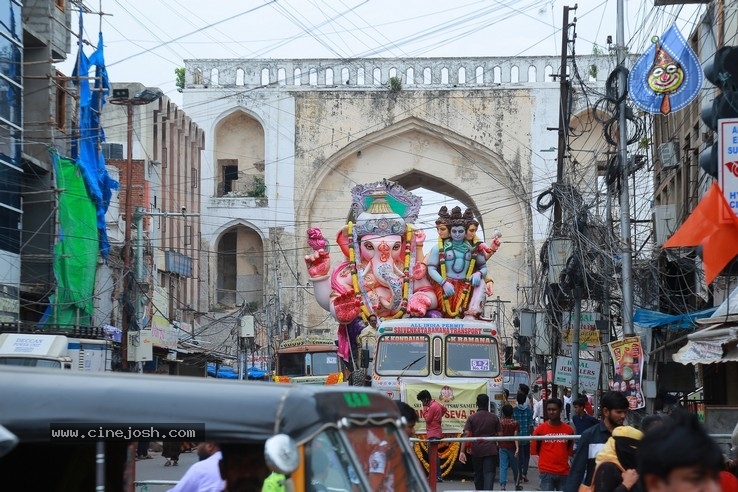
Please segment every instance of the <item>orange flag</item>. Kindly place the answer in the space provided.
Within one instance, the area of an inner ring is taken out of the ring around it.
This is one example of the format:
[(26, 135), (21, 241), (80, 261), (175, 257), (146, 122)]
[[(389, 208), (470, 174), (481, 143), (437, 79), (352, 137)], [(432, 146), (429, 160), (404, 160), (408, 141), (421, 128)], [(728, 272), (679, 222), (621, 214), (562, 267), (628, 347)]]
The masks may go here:
[(708, 286), (738, 254), (738, 218), (726, 200), (721, 189), (717, 183), (713, 183), (711, 189), (703, 198), (687, 219), (667, 241), (663, 244), (662, 248), (702, 246), (702, 259), (705, 272), (706, 282)]

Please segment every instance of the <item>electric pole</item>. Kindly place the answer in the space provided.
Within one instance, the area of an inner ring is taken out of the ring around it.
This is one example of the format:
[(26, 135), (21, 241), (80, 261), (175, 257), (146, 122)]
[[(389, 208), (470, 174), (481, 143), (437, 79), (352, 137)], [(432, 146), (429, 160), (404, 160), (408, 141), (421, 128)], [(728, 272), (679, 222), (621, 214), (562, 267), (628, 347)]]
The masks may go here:
[(622, 289), (623, 295), (622, 308), (623, 336), (630, 336), (634, 335), (633, 320), (633, 291), (631, 230), (628, 179), (629, 167), (627, 153), (627, 124), (626, 113), (627, 105), (626, 101), (627, 79), (625, 68), (625, 57), (626, 51), (624, 29), (624, 0), (617, 0), (617, 9), (616, 49), (619, 70), (618, 87), (621, 96), (618, 111), (619, 115), (618, 124), (618, 156), (623, 177), (620, 181), (620, 201), (621, 261)]

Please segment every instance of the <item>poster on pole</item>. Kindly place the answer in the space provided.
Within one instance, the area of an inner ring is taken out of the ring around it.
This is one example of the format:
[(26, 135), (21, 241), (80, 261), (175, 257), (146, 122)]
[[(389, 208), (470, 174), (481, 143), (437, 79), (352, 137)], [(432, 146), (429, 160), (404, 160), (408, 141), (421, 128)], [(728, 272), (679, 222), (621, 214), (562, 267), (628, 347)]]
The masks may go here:
[[(600, 314), (595, 312), (580, 312), (579, 347), (580, 351), (601, 351), (600, 332), (596, 325), (596, 321), (600, 320)], [(572, 350), (574, 335), (573, 325), (574, 321), (572, 313), (563, 313), (563, 323), (566, 328), (563, 333), (563, 338), (562, 342), (565, 349)]]
[[(579, 387), (575, 393), (580, 393), (582, 389), (597, 391), (600, 372), (600, 362), (592, 360), (579, 359), (578, 383)], [(573, 359), (570, 357), (558, 356), (556, 362), (556, 368), (554, 378), (554, 384), (568, 387), (572, 387), (573, 373)]]
[(723, 191), (726, 200), (729, 204), (734, 213), (738, 214), (738, 119), (720, 119), (718, 122), (718, 182)]
[(645, 407), (645, 399), (642, 390), (642, 371), (644, 362), (642, 349), (639, 337), (628, 337), (621, 340), (614, 341), (608, 344), (612, 358), (614, 369), (614, 377), (609, 383), (611, 390), (623, 392), (628, 400), (630, 409), (639, 409)]

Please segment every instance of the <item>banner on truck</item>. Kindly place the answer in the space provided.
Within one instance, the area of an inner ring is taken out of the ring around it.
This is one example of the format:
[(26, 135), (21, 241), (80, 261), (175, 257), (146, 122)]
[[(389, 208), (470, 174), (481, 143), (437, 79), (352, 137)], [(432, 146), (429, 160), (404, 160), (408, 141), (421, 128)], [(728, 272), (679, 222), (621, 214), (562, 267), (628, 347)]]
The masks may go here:
[(433, 382), (404, 383), (404, 400), (415, 409), (419, 417), (415, 429), (417, 434), (425, 434), (426, 425), (423, 416), (424, 407), (421, 402), (417, 400), (418, 393), (424, 389), (429, 391), (433, 398), (445, 406), (447, 410), (442, 421), (442, 428), (444, 433), (458, 433), (462, 432), (467, 419), (477, 409), (476, 398), (478, 394), (487, 394), (487, 381), (468, 383), (454, 383), (452, 387), (443, 381)]
[(645, 407), (645, 399), (642, 390), (642, 371), (644, 362), (643, 357), (643, 353), (639, 337), (628, 337), (621, 340), (614, 341), (608, 344), (612, 358), (614, 367), (614, 378), (609, 383), (610, 389), (624, 393), (628, 400), (630, 409), (637, 409)]

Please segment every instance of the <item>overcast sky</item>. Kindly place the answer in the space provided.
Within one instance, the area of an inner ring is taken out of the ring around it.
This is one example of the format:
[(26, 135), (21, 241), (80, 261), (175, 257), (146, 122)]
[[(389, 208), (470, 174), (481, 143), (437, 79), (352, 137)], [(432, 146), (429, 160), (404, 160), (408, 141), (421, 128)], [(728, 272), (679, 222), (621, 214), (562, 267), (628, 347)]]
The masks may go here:
[[(213, 0), (206, 2), (199, 0), (84, 0), (90, 12), (104, 12), (102, 16), (92, 13), (83, 15), (84, 39), (95, 44), (100, 30), (103, 34), (108, 72), (112, 82), (140, 82), (148, 86), (160, 88), (180, 105), (182, 96), (176, 92), (174, 68), (185, 66), (183, 60), (201, 58), (254, 58), (455, 57), (536, 55), (560, 55), (561, 27), (564, 6), (580, 5), (570, 15), (570, 22), (576, 17), (576, 53), (585, 55), (593, 53), (593, 43), (606, 50), (608, 34), (616, 41), (617, 0), (583, 0), (568, 2), (556, 0)], [(689, 6), (653, 7), (653, 0), (624, 0), (626, 43), (632, 53), (642, 51), (653, 35), (659, 35), (674, 21), (688, 34), (704, 7)], [(74, 41), (68, 61), (60, 65), (62, 71), (70, 75), (77, 48)], [(75, 14), (72, 31), (79, 31)], [(92, 53), (92, 47), (85, 46), (85, 53)]]

